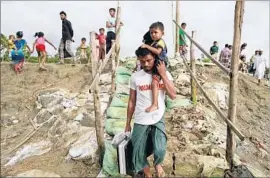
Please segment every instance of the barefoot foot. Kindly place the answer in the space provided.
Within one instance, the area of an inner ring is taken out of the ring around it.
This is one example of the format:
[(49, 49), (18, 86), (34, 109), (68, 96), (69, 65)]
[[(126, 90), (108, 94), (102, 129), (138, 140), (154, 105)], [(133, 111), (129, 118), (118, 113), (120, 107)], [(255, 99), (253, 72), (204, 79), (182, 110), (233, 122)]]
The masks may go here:
[(152, 105), (145, 110), (147, 112), (152, 112), (158, 109), (158, 105)]

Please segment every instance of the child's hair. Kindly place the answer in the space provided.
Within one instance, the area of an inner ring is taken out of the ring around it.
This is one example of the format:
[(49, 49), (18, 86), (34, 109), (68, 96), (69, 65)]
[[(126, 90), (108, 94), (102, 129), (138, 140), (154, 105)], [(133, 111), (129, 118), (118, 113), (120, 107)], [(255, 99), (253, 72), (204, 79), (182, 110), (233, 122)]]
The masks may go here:
[(42, 32), (36, 32), (34, 36), (35, 37), (39, 37), (37, 38), (44, 37), (44, 33)]
[(80, 40), (82, 41), (86, 41), (86, 38), (84, 37)]
[(13, 35), (9, 35), (9, 39), (13, 38), (11, 37), (15, 38), (15, 36)]
[(23, 32), (22, 31), (18, 31), (16, 34), (17, 39), (18, 38), (22, 38), (23, 36)]
[(215, 44), (218, 42), (216, 41), (212, 42)]
[(225, 47), (229, 47), (229, 45), (227, 44), (225, 44)]
[(139, 47), (135, 52), (136, 56), (138, 57), (142, 56), (141, 57), (147, 56), (146, 55), (150, 54), (154, 55), (151, 51), (145, 48), (143, 48)]
[(66, 16), (66, 14), (63, 10), (62, 12), (61, 10), (60, 15), (62, 14)]
[(187, 25), (186, 24), (186, 23), (182, 23), (181, 26)]
[(117, 10), (114, 8), (110, 8), (109, 11), (111, 11), (111, 10), (115, 12)]
[(99, 31), (105, 31), (105, 29), (104, 28), (100, 28)]
[(149, 28), (150, 29), (158, 29), (162, 31), (163, 33), (164, 29), (164, 26), (162, 22), (156, 22), (152, 24)]

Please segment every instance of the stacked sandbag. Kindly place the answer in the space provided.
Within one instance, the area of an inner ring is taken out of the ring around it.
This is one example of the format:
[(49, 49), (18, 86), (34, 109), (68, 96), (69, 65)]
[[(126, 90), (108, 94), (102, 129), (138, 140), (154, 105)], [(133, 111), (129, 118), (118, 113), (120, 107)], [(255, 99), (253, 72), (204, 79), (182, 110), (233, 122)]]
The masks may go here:
[[(129, 84), (130, 78), (132, 74), (132, 70), (130, 68), (126, 67), (124, 67), (127, 66), (131, 67), (132, 62), (131, 61), (125, 61), (125, 65), (125, 66), (119, 66), (116, 70), (116, 78), (115, 82), (116, 86), (116, 90), (113, 97), (110, 107), (107, 110), (106, 116), (105, 127), (106, 133), (112, 136), (113, 136), (118, 133), (123, 132), (125, 127), (127, 116), (127, 109), (129, 98)], [(134, 64), (136, 62), (134, 61), (133, 61)]]

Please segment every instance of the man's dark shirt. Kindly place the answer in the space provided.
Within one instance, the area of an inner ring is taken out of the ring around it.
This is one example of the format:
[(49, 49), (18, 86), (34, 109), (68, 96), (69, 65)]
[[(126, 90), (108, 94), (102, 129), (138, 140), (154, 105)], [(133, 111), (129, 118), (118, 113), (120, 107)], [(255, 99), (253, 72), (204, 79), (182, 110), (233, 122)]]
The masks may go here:
[(62, 38), (64, 41), (68, 40), (72, 40), (73, 36), (73, 31), (72, 27), (71, 22), (66, 19), (65, 19), (63, 20), (62, 21)]

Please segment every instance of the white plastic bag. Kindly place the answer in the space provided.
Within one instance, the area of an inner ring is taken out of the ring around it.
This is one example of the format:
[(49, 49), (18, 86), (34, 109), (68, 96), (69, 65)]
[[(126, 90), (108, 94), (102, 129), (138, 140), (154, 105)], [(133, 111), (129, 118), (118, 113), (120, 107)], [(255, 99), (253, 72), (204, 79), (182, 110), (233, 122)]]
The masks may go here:
[(123, 140), (130, 137), (130, 132), (123, 132), (116, 134), (113, 139), (112, 142), (112, 143), (114, 146), (118, 146)]

